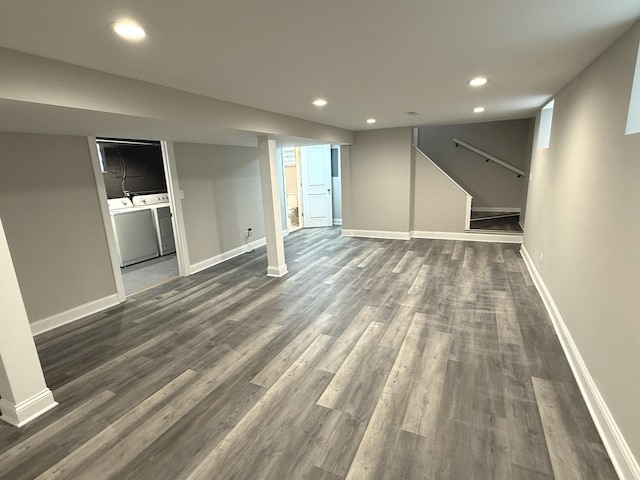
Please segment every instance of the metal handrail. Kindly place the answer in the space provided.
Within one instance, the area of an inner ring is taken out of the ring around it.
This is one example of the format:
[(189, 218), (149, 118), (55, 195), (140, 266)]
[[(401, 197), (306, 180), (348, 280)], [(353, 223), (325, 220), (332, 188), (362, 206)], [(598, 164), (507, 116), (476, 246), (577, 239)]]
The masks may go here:
[(492, 161), (498, 164), (503, 167), (508, 169), (516, 173), (518, 178), (522, 177), (525, 173), (524, 171), (485, 152), (467, 143), (462, 141), (457, 138), (453, 137), (452, 140), (456, 147), (462, 146), (480, 155), (486, 159), (486, 161)]

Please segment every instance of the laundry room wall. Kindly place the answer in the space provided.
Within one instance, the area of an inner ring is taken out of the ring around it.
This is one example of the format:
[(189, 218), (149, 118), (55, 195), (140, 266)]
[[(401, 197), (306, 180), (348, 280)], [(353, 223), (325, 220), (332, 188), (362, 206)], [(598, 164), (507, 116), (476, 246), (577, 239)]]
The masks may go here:
[(133, 194), (149, 194), (166, 192), (167, 190), (162, 151), (159, 143), (155, 145), (137, 145), (111, 144), (105, 143), (104, 148), (104, 158), (106, 170), (103, 175), (108, 199), (124, 197), (123, 189)]
[(0, 133), (0, 214), (30, 323), (47, 320), (60, 314), (114, 296), (116, 289), (103, 220), (86, 137), (6, 133)]
[(222, 146), (201, 144), (174, 143), (174, 151), (179, 182), (184, 194), (182, 205), (190, 263), (196, 270), (218, 262), (221, 256), (245, 245), (244, 231), (248, 228), (252, 228), (251, 242), (265, 237), (258, 156), (258, 149), (254, 147)]

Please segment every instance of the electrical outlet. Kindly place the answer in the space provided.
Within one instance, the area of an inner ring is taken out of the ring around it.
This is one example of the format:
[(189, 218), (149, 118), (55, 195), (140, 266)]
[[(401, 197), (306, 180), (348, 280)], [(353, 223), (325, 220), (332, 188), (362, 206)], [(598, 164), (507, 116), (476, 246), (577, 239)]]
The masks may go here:
[(539, 262), (542, 263), (544, 262), (544, 256), (542, 252), (540, 252), (539, 255)]
[(247, 228), (246, 232), (245, 230), (245, 235), (246, 237), (250, 237), (252, 234), (252, 228)]

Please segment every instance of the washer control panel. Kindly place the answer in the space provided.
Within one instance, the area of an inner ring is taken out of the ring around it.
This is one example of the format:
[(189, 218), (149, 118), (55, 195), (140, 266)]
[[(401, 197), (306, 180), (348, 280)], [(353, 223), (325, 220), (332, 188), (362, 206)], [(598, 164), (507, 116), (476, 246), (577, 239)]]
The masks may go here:
[(168, 203), (169, 201), (168, 193), (162, 193), (158, 194), (137, 195), (133, 197), (133, 206), (140, 206), (153, 205), (161, 203)]

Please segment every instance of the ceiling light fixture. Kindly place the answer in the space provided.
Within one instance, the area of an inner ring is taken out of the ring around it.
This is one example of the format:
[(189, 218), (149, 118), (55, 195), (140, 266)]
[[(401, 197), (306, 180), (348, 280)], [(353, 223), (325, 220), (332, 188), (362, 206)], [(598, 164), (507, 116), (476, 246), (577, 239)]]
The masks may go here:
[(376, 123), (376, 119), (374, 118), (370, 118), (366, 120), (366, 123), (369, 124), (374, 124)]
[(146, 37), (146, 33), (143, 27), (137, 23), (131, 20), (121, 20), (116, 22), (112, 25), (113, 31), (121, 37), (128, 40), (135, 41), (144, 39)]
[(478, 106), (480, 107), (475, 107), (473, 110), (474, 113), (481, 113), (485, 111), (485, 109), (486, 108)]
[(476, 77), (469, 81), (468, 84), (469, 85), (473, 87), (476, 87), (484, 85), (488, 82), (488, 79), (484, 77)]
[(317, 107), (322, 107), (328, 104), (327, 100), (320, 98), (318, 98), (312, 102), (313, 105)]

